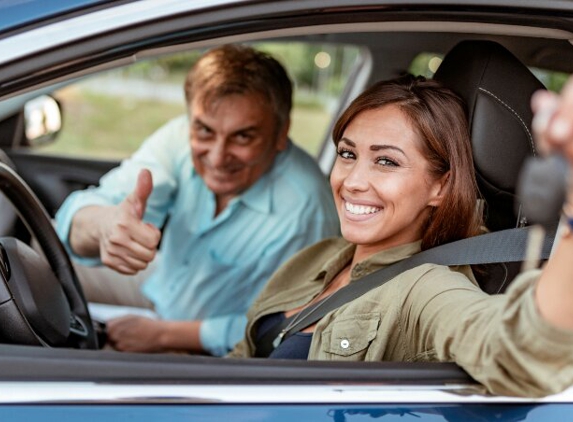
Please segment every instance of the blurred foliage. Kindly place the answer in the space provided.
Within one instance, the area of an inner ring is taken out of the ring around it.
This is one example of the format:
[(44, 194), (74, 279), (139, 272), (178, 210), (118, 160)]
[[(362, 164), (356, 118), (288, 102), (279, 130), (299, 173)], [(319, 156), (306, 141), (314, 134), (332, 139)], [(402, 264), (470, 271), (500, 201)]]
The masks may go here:
[[(360, 50), (353, 46), (348, 46), (324, 44), (288, 43), (261, 43), (253, 46), (270, 54), (274, 57), (284, 66), (291, 77), (296, 88), (303, 90), (309, 90), (331, 95), (338, 95), (344, 87), (351, 70), (359, 58)], [(330, 66), (320, 69), (315, 63), (315, 57), (320, 53), (326, 53), (331, 57)]]
[[(338, 95), (344, 87), (349, 74), (359, 55), (359, 49), (352, 46), (321, 44), (268, 42), (252, 44), (254, 48), (266, 52), (278, 60), (286, 69), (296, 88), (303, 90), (310, 90), (329, 95)], [(156, 81), (182, 82), (186, 74), (204, 51), (194, 50), (189, 52), (175, 54), (137, 63), (118, 71), (118, 74), (124, 77), (133, 77)], [(331, 58), (331, 65), (323, 69), (319, 68), (315, 63), (314, 59), (319, 52), (326, 52)]]
[(416, 56), (409, 67), (408, 72), (416, 76), (420, 75), (428, 78), (432, 78), (435, 70), (430, 67), (430, 62), (433, 60), (441, 60), (444, 55), (433, 54), (435, 53), (424, 52), (426, 53), (421, 53)]
[(111, 95), (99, 94), (84, 90), (81, 91), (70, 87), (58, 93), (57, 98), (62, 104), (64, 116), (63, 129), (54, 143), (41, 149), (41, 152), (62, 154), (76, 156), (89, 156), (95, 158), (123, 158), (128, 156), (136, 150), (144, 139), (169, 119), (184, 112), (184, 108), (182, 104), (162, 103), (159, 108), (156, 100), (139, 100), (135, 103), (132, 99), (121, 98)]
[(548, 89), (555, 92), (560, 92), (570, 75), (566, 73), (562, 72), (549, 71), (544, 69), (532, 68), (531, 70), (535, 75), (545, 86)]

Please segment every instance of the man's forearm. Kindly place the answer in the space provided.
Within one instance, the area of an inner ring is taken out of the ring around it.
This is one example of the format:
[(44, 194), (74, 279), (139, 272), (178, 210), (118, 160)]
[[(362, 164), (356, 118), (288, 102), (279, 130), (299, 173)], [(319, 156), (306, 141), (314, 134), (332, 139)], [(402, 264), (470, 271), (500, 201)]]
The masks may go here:
[(69, 236), (69, 244), (74, 253), (80, 256), (87, 257), (98, 257), (100, 253), (99, 248), (100, 236), (99, 221), (105, 217), (105, 207), (99, 206), (88, 206), (77, 211), (72, 220)]
[(163, 325), (162, 333), (160, 337), (160, 341), (161, 347), (165, 350), (183, 350), (195, 353), (204, 353), (205, 351), (200, 340), (200, 333), (201, 321), (164, 321)]

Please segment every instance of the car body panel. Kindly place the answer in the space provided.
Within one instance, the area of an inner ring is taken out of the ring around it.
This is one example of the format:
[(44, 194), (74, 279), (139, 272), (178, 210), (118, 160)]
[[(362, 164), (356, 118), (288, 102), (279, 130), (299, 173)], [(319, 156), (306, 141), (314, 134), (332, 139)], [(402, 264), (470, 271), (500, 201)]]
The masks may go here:
[(23, 28), (45, 24), (52, 19), (62, 19), (63, 17), (72, 13), (80, 13), (84, 11), (92, 9), (96, 6), (101, 6), (107, 3), (111, 3), (114, 0), (63, 0), (53, 1), (31, 0), (8, 0), (0, 3), (0, 34), (19, 28)]
[(243, 405), (222, 405), (200, 404), (195, 405), (169, 404), (138, 406), (120, 404), (116, 405), (101, 405), (97, 407), (83, 405), (70, 405), (66, 406), (56, 404), (47, 406), (40, 405), (27, 407), (19, 406), (0, 407), (0, 411), (5, 421), (35, 420), (56, 421), (63, 417), (75, 420), (94, 421), (123, 421), (127, 420), (150, 421), (167, 421), (178, 420), (211, 421), (216, 420), (289, 422), (295, 420), (334, 422), (369, 420), (373, 418), (382, 418), (386, 421), (441, 421), (458, 422), (493, 420), (501, 422), (563, 420), (570, 414), (571, 406), (556, 404), (535, 406), (525, 405), (492, 405), (485, 409), (481, 406), (469, 405), (455, 405), (433, 406), (411, 404), (403, 405), (356, 406), (352, 405), (308, 405), (296, 407), (285, 405), (259, 405), (255, 406)]

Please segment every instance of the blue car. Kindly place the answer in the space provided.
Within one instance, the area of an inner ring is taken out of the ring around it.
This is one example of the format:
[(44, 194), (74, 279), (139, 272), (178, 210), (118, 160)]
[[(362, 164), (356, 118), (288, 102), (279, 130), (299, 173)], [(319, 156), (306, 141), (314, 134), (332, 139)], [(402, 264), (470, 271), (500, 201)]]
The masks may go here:
[[(73, 191), (98, 184), (100, 177), (132, 153), (143, 139), (163, 123), (185, 111), (182, 86), (185, 72), (203, 50), (225, 43), (245, 43), (270, 52), (285, 64), (296, 85), (291, 138), (315, 158), (327, 176), (337, 155), (330, 135), (338, 114), (371, 83), (407, 72), (440, 79), (474, 104), (479, 87), (472, 84), (474, 73), (484, 65), (480, 51), (502, 48), (533, 76), (524, 80), (504, 65), (487, 67), (494, 85), (514, 103), (499, 102), (499, 112), (480, 114), (479, 105), (471, 112), (475, 162), (490, 230), (496, 231), (529, 224), (515, 208), (520, 167), (533, 151), (522, 142), (530, 127), (529, 97), (539, 87), (559, 91), (573, 70), (573, 2), (558, 0), (449, 0), (412, 2), (399, 0), (220, 0), (198, 1), (170, 0), (29, 0), (0, 2), (0, 222), (0, 416), (3, 421), (38, 420), (115, 420), (360, 421), (375, 418), (391, 421), (528, 421), (573, 420), (573, 388), (547, 398), (494, 397), (455, 363), (370, 362), (348, 363), (254, 359), (244, 360), (180, 354), (134, 354), (100, 349), (93, 308), (86, 304), (67, 253), (54, 232), (51, 220), (64, 200)], [(496, 283), (484, 278), (482, 286), (489, 294), (502, 293), (520, 268), (517, 263), (497, 263), (491, 267)], [(63, 348), (49, 345), (63, 332), (67, 333)], [(34, 243), (44, 254), (34, 253)]]

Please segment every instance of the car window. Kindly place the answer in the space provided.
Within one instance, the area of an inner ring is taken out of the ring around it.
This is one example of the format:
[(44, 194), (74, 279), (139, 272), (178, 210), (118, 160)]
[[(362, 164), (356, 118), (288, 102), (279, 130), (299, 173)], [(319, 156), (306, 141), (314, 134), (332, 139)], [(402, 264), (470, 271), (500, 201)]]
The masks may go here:
[[(63, 111), (63, 126), (56, 142), (36, 148), (35, 152), (116, 159), (127, 157), (136, 150), (143, 140), (168, 120), (185, 112), (183, 85), (186, 73), (202, 52), (196, 50), (143, 61), (121, 68), (91, 76), (57, 91), (53, 95), (61, 103)], [(360, 57), (359, 48), (349, 45), (340, 45), (276, 42), (255, 44), (255, 47), (273, 55), (286, 67), (294, 85), (294, 101), (290, 137), (312, 155), (317, 156), (324, 141), (349, 76)]]
[(570, 74), (563, 72), (554, 71), (545, 69), (535, 68), (531, 68), (531, 70), (535, 75), (545, 86), (548, 89), (555, 92), (560, 92), (567, 80)]
[(417, 55), (412, 61), (408, 69), (408, 72), (414, 75), (418, 75), (423, 76), (427, 78), (431, 78), (437, 70), (441, 63), (443, 59), (443, 54), (439, 54), (430, 52), (422, 52)]

